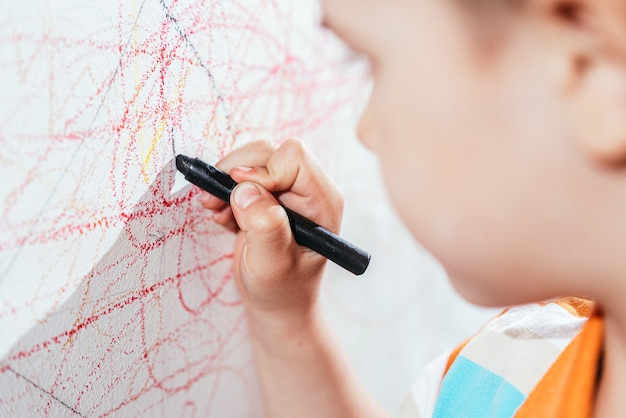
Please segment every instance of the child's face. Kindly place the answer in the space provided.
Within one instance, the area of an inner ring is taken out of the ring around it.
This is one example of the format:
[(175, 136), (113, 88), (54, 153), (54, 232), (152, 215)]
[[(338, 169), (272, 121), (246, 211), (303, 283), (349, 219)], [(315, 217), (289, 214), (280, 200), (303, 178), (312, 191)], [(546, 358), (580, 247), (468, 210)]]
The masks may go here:
[(359, 137), (379, 155), (391, 199), (399, 213), (416, 238), (441, 260), (460, 294), (475, 302), (488, 305), (521, 303), (555, 296), (570, 289), (564, 289), (569, 272), (558, 258), (580, 239), (572, 235), (572, 225), (580, 219), (575, 211), (583, 197), (576, 187), (586, 179), (577, 148), (569, 140), (558, 88), (551, 77), (553, 70), (544, 45), (536, 38), (542, 32), (511, 10), (487, 10), (473, 14), (454, 0), (324, 0), (324, 22), (354, 48), (370, 56), (374, 80), (373, 92), (358, 127)]

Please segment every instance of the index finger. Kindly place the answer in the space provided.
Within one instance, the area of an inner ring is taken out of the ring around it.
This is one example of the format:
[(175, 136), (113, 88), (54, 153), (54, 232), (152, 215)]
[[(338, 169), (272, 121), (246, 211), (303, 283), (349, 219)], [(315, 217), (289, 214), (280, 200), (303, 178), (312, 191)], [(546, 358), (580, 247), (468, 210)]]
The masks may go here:
[(270, 157), (278, 147), (278, 145), (268, 140), (257, 140), (248, 143), (239, 148), (235, 149), (218, 162), (215, 166), (228, 174), (234, 167), (248, 167), (265, 166)]
[(289, 138), (269, 156), (264, 166), (255, 166), (250, 170), (233, 170), (231, 174), (236, 181), (251, 181), (259, 184), (269, 191), (275, 194), (281, 203), (331, 231), (338, 232), (343, 208), (343, 199), (335, 185), (325, 172), (319, 163), (300, 141)]

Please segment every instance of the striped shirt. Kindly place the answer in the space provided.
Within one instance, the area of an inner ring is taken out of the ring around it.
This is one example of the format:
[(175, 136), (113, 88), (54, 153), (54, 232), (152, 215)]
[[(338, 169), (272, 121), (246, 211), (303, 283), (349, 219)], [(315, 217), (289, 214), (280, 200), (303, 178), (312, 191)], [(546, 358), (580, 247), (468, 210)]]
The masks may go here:
[(577, 298), (562, 298), (554, 301), (509, 308), (484, 326), (478, 333), (448, 355), (428, 366), (417, 380), (401, 408), (399, 418), (498, 417), (591, 417), (603, 342), (603, 322), (601, 316), (595, 312), (593, 302)]

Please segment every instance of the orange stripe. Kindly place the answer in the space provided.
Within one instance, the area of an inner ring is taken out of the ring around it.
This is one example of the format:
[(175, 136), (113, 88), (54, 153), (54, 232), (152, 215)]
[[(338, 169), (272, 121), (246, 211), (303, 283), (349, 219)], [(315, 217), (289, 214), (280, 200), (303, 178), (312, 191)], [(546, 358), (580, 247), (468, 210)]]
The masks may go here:
[[(603, 318), (595, 311), (581, 331), (564, 350), (530, 394), (516, 414), (517, 418), (555, 417), (586, 418), (592, 416), (599, 359), (603, 345)], [(576, 303), (571, 307), (579, 314), (589, 308), (585, 303)]]
[(591, 300), (574, 297), (565, 297), (554, 301), (560, 306), (576, 317), (585, 318), (590, 318), (594, 310), (594, 304)]
[(472, 338), (470, 338), (457, 347), (453, 350), (448, 358), (446, 366), (444, 371), (443, 376), (445, 376), (449, 370), (449, 369), (459, 354), (462, 350), (469, 342)]

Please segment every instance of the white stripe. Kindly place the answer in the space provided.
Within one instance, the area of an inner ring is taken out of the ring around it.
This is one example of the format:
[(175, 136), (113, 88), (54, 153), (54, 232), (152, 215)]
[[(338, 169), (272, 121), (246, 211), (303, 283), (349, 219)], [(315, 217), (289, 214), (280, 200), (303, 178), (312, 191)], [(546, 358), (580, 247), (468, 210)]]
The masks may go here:
[(552, 303), (542, 306), (536, 304), (513, 308), (486, 325), (481, 332), (474, 337), (461, 352), (463, 356), (505, 379), (523, 393), (528, 395), (569, 343), (580, 331), (587, 319), (576, 317), (557, 304)]

